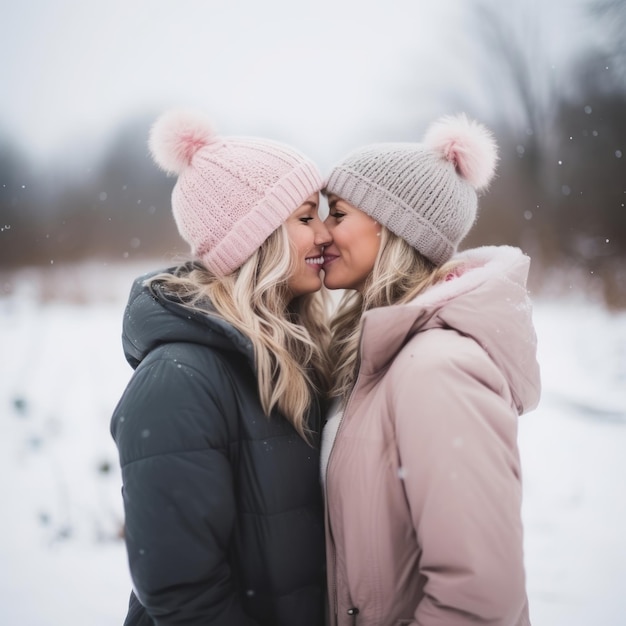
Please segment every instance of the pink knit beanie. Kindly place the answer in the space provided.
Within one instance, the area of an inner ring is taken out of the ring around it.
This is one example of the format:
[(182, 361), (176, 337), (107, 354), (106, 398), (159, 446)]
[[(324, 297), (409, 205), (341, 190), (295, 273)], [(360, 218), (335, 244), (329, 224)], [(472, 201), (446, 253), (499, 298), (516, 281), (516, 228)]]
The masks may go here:
[(156, 164), (167, 173), (178, 176), (172, 195), (172, 210), (180, 234), (191, 247), (192, 254), (218, 275), (227, 275), (242, 265), (281, 224), (312, 194), (322, 189), (323, 181), (317, 167), (303, 155), (286, 145), (260, 138), (222, 137), (216, 135), (208, 121), (197, 113), (174, 110), (166, 113), (155, 122), (150, 132), (149, 149)]
[(340, 162), (332, 171), (326, 186), (326, 192), (335, 194), (366, 213), (403, 239), (438, 266), (451, 258), (475, 221), (477, 210), (477, 191), (486, 188), (494, 175), (497, 158), (497, 147), (491, 133), (484, 127), (462, 115), (442, 117), (429, 128), (422, 143), (373, 144), (357, 150)]

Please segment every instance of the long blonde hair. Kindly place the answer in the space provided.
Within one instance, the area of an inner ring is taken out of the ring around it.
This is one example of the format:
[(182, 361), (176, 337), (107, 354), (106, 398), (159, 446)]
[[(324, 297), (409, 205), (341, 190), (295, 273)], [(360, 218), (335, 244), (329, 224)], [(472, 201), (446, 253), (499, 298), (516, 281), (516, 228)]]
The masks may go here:
[(309, 430), (307, 420), (309, 409), (316, 396), (325, 395), (329, 386), (327, 359), (329, 336), (326, 315), (326, 307), (320, 293), (304, 295), (292, 300), (287, 285), (287, 280), (293, 271), (295, 259), (285, 227), (281, 225), (240, 268), (226, 276), (217, 276), (198, 261), (181, 265), (171, 274), (159, 274), (148, 281), (153, 289), (156, 283), (165, 293), (175, 296), (183, 305), (224, 319), (250, 339), (253, 344), (259, 393), (262, 408), (268, 417), (275, 406), (304, 439), (308, 440)]
[(375, 263), (362, 292), (347, 291), (340, 301), (330, 326), (331, 335), (330, 356), (332, 367), (332, 387), (330, 395), (338, 398), (345, 404), (356, 381), (359, 368), (359, 349), (361, 330), (360, 322), (363, 314), (368, 310), (379, 307), (402, 304), (410, 301), (427, 288), (443, 279), (458, 264), (453, 260), (440, 267), (436, 266), (404, 240), (383, 227), (381, 231), (381, 244)]

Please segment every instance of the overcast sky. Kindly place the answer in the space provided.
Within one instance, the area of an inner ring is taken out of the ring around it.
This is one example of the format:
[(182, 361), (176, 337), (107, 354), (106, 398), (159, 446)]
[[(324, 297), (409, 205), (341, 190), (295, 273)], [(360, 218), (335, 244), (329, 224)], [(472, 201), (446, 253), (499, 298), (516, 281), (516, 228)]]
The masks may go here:
[[(213, 117), (217, 129), (225, 134), (262, 134), (291, 142), (319, 160), (334, 159), (360, 141), (381, 140), (386, 132), (391, 136), (401, 120), (408, 120), (420, 134), (426, 122), (451, 108), (461, 97), (476, 114), (492, 105), (481, 88), (480, 71), (473, 56), (464, 0), (161, 0), (28, 0), (4, 4), (0, 41), (0, 131), (30, 155), (51, 160), (77, 142), (105, 143), (113, 129), (133, 116), (159, 112), (171, 106), (199, 107)], [(574, 0), (523, 0), (539, 12), (550, 44), (567, 50), (580, 34), (571, 20)]]

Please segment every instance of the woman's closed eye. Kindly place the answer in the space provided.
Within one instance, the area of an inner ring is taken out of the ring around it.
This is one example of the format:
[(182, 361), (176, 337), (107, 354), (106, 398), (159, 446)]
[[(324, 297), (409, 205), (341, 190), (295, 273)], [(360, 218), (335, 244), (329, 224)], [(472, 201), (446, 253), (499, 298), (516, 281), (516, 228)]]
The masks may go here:
[(307, 224), (314, 219), (314, 217), (308, 216), (304, 217), (300, 217), (299, 220), (301, 222), (304, 224)]
[(335, 219), (338, 220), (344, 217), (345, 217), (346, 214), (343, 212), (336, 210), (329, 212), (329, 215)]

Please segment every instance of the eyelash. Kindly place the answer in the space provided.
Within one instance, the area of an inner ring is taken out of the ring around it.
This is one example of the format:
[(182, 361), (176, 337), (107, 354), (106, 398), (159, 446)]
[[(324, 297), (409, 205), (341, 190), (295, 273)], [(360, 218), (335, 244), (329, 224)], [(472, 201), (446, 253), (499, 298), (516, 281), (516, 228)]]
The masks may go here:
[(330, 212), (331, 217), (335, 218), (336, 219), (340, 219), (345, 216), (345, 213), (343, 213), (339, 211), (333, 211), (335, 212)]
[(315, 218), (311, 217), (303, 217), (299, 219), (303, 224), (307, 224)]

